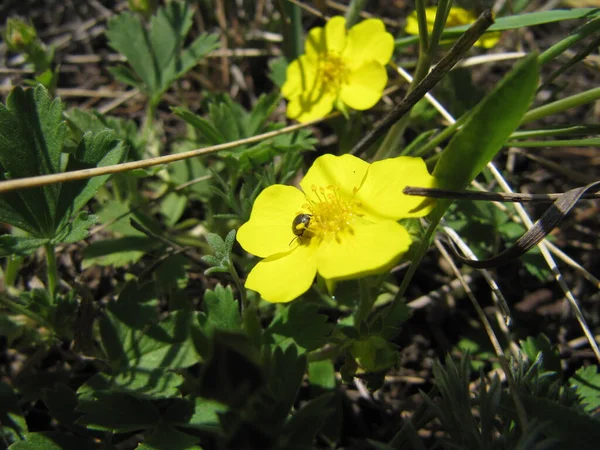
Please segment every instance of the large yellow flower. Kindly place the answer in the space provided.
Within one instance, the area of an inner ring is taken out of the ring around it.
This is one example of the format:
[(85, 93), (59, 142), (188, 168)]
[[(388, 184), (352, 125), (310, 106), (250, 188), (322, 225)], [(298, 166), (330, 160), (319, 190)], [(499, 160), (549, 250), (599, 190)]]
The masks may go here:
[[(445, 25), (446, 28), (470, 24), (474, 22), (477, 18), (475, 13), (459, 7), (452, 7), (448, 15), (447, 21)], [(494, 47), (498, 42), (501, 36), (501, 32), (488, 32), (473, 44), (478, 47), (489, 48)], [(419, 35), (417, 15), (415, 10), (408, 16), (405, 30), (406, 34)], [(426, 17), (428, 32), (432, 32), (438, 7), (426, 7)]]
[(286, 79), (282, 89), (283, 96), (288, 99), (287, 117), (305, 122), (327, 116), (334, 107), (344, 112), (348, 107), (358, 110), (367, 110), (378, 102), (387, 83), (387, 74), (385, 66), (390, 60), (394, 47), (394, 40), (392, 34), (386, 32), (383, 22), (378, 19), (367, 19), (347, 30), (344, 17), (337, 16), (330, 19), (324, 27), (310, 29), (305, 45), (305, 53), (288, 65)]
[(301, 190), (293, 186), (273, 185), (261, 192), (254, 204), (249, 220), (239, 228), (237, 238), (242, 247), (250, 253), (263, 258), (248, 275), (245, 286), (260, 293), (265, 300), (272, 302), (288, 302), (298, 297), (309, 289), (317, 272), (326, 280), (338, 280), (359, 277), (388, 270), (407, 250), (411, 242), (410, 234), (396, 220), (403, 218), (421, 217), (429, 213), (433, 205), (429, 200), (419, 197), (403, 195), (404, 186), (433, 187), (435, 183), (422, 158), (400, 157), (369, 163), (350, 155), (325, 155), (318, 158), (300, 183)]

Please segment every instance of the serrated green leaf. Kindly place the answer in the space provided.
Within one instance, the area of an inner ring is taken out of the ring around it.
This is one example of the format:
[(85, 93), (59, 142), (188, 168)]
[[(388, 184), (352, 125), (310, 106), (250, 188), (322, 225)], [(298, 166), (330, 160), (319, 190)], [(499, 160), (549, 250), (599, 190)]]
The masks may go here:
[(22, 440), (28, 431), (26, 420), (19, 405), (19, 400), (16, 394), (8, 384), (0, 382), (0, 430), (3, 437), (11, 442)]
[(309, 379), (311, 386), (317, 386), (320, 388), (328, 390), (334, 389), (336, 385), (336, 372), (332, 360), (324, 360), (322, 361), (315, 361), (309, 362), (308, 369)]
[[(151, 19), (148, 32), (137, 16), (126, 12), (110, 20), (107, 32), (110, 46), (125, 55), (136, 74), (144, 83), (144, 89), (151, 99), (152, 103), (156, 104), (162, 95), (174, 81), (190, 69), (209, 52), (217, 47), (218, 37), (214, 35), (201, 35), (192, 42), (188, 48), (183, 49), (183, 44), (192, 24), (192, 13), (187, 2), (177, 2), (173, 1), (158, 9), (156, 13)], [(122, 67), (110, 71), (122, 81), (135, 86), (139, 85), (131, 72)]]
[(220, 424), (219, 415), (227, 412), (228, 408), (227, 406), (219, 402), (202, 398), (194, 398), (194, 408), (192, 416), (184, 423), (179, 423), (179, 425), (183, 427), (205, 431), (215, 431), (220, 429)]
[(213, 334), (210, 343), (209, 357), (205, 363), (198, 388), (198, 392), (200, 396), (218, 401), (237, 409), (244, 406), (254, 393), (264, 386), (265, 379), (260, 361), (260, 352), (243, 333), (232, 331), (225, 331), (216, 329)]
[(10, 446), (8, 450), (99, 450), (102, 448), (91, 439), (86, 439), (74, 436), (69, 434), (56, 432), (37, 432), (33, 433), (28, 433), (25, 437), (25, 441), (18, 442)]
[(67, 243), (74, 243), (87, 238), (90, 229), (98, 220), (98, 216), (91, 215), (84, 211), (79, 213), (71, 223), (66, 224), (64, 228), (58, 232), (56, 238), (52, 240), (52, 244)]
[(542, 333), (535, 337), (531, 336), (520, 342), (520, 346), (523, 352), (531, 362), (536, 361), (539, 353), (543, 354), (542, 355), (541, 365), (544, 371), (552, 371), (561, 374), (562, 372), (560, 356), (557, 348), (553, 346), (547, 336)]
[(259, 133), (277, 106), (280, 100), (280, 95), (278, 91), (270, 94), (262, 94), (258, 99), (247, 118), (247, 123), (246, 128), (249, 135), (254, 135)]
[(204, 137), (208, 144), (213, 145), (217, 145), (226, 142), (225, 138), (217, 128), (209, 121), (193, 113), (186, 108), (182, 107), (173, 107), (172, 110), (175, 114), (182, 118), (185, 122), (192, 126)]
[(144, 442), (137, 446), (135, 450), (202, 450), (197, 444), (200, 442), (200, 438), (177, 430), (177, 429), (169, 425), (160, 425), (145, 433), (145, 438)]
[[(66, 171), (72, 171), (117, 164), (125, 159), (127, 150), (122, 141), (116, 139), (113, 130), (104, 130), (95, 134), (90, 132), (85, 134), (75, 153), (69, 160)], [(100, 187), (104, 185), (111, 175), (105, 175), (83, 180), (72, 181), (63, 185), (60, 193), (57, 217), (61, 221), (59, 227), (68, 221), (71, 216), (78, 211), (94, 197)]]
[(325, 393), (307, 403), (288, 420), (285, 426), (283, 434), (288, 444), (285, 448), (302, 448), (303, 444), (307, 448), (312, 448), (312, 444), (314, 437), (327, 421), (328, 416), (334, 411), (335, 404), (333, 402), (335, 393)]
[(123, 238), (113, 239), (108, 239), (92, 242), (89, 246), (85, 248), (83, 254), (84, 258), (83, 267), (85, 268), (96, 264), (105, 266), (112, 265), (119, 267), (135, 262), (141, 258), (144, 254), (161, 244), (150, 238), (145, 236), (128, 236)]
[[(558, 439), (568, 448), (575, 448), (581, 450), (595, 450), (600, 439), (600, 421), (576, 409), (565, 406), (544, 398), (539, 398), (526, 394), (520, 394), (520, 399), (530, 420), (538, 420), (548, 424), (542, 429), (546, 435)], [(501, 409), (515, 420), (516, 416), (513, 400), (507, 392), (502, 394)]]
[(25, 256), (33, 252), (50, 241), (49, 239), (42, 239), (23, 236), (3, 235), (0, 238), (0, 257), (4, 257), (14, 255)]
[[(455, 134), (437, 162), (433, 174), (439, 182), (440, 187), (447, 189), (463, 189), (482, 171), (485, 166), (497, 153), (512, 133), (520, 124), (525, 113), (529, 107), (536, 90), (538, 81), (538, 64), (536, 55), (532, 54), (525, 58), (498, 84), (492, 92), (485, 97), (469, 115), (462, 128)], [(447, 207), (448, 202), (440, 202)]]
[[(149, 32), (150, 46), (154, 54), (156, 67), (162, 69), (166, 68), (177, 56), (181, 49), (182, 44), (192, 24), (192, 13), (188, 6), (188, 2), (169, 2), (165, 6), (158, 9), (155, 15), (151, 18)], [(161, 87), (165, 87), (162, 84), (167, 77), (159, 71)]]
[(219, 284), (212, 290), (207, 290), (204, 295), (204, 307), (207, 315), (207, 319), (203, 329), (209, 336), (216, 330), (240, 330), (242, 321), (239, 310), (239, 303), (234, 299), (233, 292), (230, 287), (224, 287)]
[(226, 253), (226, 247), (225, 243), (221, 237), (217, 234), (211, 233), (206, 234), (206, 240), (214, 252), (217, 257), (222, 258)]
[(296, 346), (288, 346), (285, 351), (280, 347), (276, 347), (272, 355), (269, 376), (269, 381), (268, 385), (273, 396), (277, 401), (272, 417), (273, 423), (282, 422), (286, 419), (294, 403), (303, 378), (307, 368), (307, 360), (304, 354), (299, 355)]
[[(155, 67), (155, 57), (149, 44), (149, 39), (145, 29), (139, 18), (135, 15), (128, 12), (124, 12), (114, 17), (109, 21), (106, 33), (108, 40), (108, 44), (114, 49), (124, 55), (136, 74), (142, 81), (149, 92), (155, 92), (159, 83)], [(114, 67), (111, 71), (123, 76), (122, 82), (128, 79), (133, 82), (134, 78), (128, 69), (122, 68), (115, 70)]]
[(115, 67), (109, 67), (108, 70), (113, 76), (116, 80), (120, 81), (125, 84), (141, 90), (141, 91), (145, 91), (148, 89), (144, 82), (140, 80), (136, 77), (136, 73), (128, 67), (124, 66), (117, 66)]
[(131, 432), (150, 428), (160, 420), (160, 413), (151, 401), (120, 392), (95, 392), (91, 395), (80, 397), (77, 412), (82, 415), (76, 422), (91, 429), (115, 432)]
[(598, 366), (592, 365), (591, 366), (583, 367), (577, 370), (574, 376), (569, 379), (569, 384), (576, 389), (577, 393), (581, 399), (581, 403), (585, 405), (585, 412), (591, 413), (599, 409), (600, 407), (600, 374), (598, 371)]
[[(60, 168), (60, 155), (66, 131), (66, 126), (62, 117), (62, 103), (58, 100), (52, 100), (44, 86), (39, 86), (34, 89), (23, 90), (17, 86), (8, 96), (6, 106), (0, 104), (0, 165), (2, 169), (1, 177), (11, 179), (58, 173)], [(18, 227), (24, 220), (28, 223), (24, 229), (35, 232), (33, 237), (52, 238), (54, 233), (56, 207), (61, 185), (55, 185), (21, 190), (8, 196), (2, 196), (3, 202), (8, 204), (9, 208), (8, 212), (0, 212), (0, 219), (7, 220), (17, 219), (17, 223), (11, 223)]]
[(186, 73), (202, 60), (207, 54), (219, 47), (219, 36), (215, 34), (209, 35), (202, 35), (196, 38), (183, 52), (180, 59), (176, 60), (172, 60), (165, 70), (165, 81), (162, 88), (167, 89), (171, 83)]
[(227, 235), (225, 239), (226, 254), (231, 254), (235, 241), (236, 231), (237, 230), (233, 229)]
[(331, 330), (331, 326), (327, 322), (327, 316), (318, 313), (319, 305), (303, 302), (294, 302), (289, 305), (281, 308), (269, 326), (265, 331), (265, 337), (270, 344), (280, 347), (285, 350), (291, 345), (295, 345), (301, 353), (319, 348), (325, 341)]
[(49, 410), (53, 418), (63, 425), (70, 426), (81, 416), (75, 412), (77, 405), (77, 397), (76, 393), (63, 383), (59, 383), (51, 389), (44, 390), (43, 395), (43, 399), (44, 403)]

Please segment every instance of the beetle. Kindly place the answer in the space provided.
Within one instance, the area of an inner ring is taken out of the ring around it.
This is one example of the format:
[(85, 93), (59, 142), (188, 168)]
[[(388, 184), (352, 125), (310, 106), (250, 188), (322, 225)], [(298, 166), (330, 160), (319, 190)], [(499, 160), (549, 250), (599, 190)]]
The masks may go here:
[(303, 213), (297, 215), (294, 219), (292, 223), (292, 231), (295, 236), (292, 240), (289, 245), (291, 245), (295, 239), (299, 239), (301, 243), (302, 241), (301, 239), (310, 224), (312, 215)]

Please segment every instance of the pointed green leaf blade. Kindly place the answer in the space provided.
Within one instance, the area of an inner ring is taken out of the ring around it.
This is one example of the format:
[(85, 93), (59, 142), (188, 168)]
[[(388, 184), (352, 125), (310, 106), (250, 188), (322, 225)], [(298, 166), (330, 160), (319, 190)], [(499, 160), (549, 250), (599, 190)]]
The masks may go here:
[(106, 33), (111, 47), (124, 55), (135, 72), (145, 84), (149, 92), (154, 92), (157, 88), (159, 79), (155, 65), (155, 57), (150, 46), (147, 33), (139, 18), (130, 13), (126, 12), (110, 19)]
[(538, 84), (538, 64), (536, 55), (532, 54), (527, 57), (504, 78), (491, 93), (487, 95), (471, 113), (464, 125), (454, 136), (442, 154), (432, 174), (439, 180), (440, 187), (447, 189), (463, 189), (482, 171), (485, 166), (496, 154), (512, 133), (519, 125), (531, 102)]

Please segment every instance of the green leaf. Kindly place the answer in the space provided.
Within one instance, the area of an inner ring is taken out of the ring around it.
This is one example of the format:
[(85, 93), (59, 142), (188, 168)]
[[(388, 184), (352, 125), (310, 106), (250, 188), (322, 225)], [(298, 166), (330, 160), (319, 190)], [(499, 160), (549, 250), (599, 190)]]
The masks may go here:
[(228, 407), (219, 402), (202, 398), (194, 398), (194, 408), (192, 416), (184, 423), (178, 424), (183, 427), (204, 431), (215, 431), (220, 429), (220, 425), (219, 414), (227, 413)]
[(312, 448), (313, 439), (317, 433), (327, 422), (328, 416), (334, 412), (334, 393), (326, 393), (310, 401), (306, 404), (288, 420), (282, 433), (287, 444), (283, 448), (302, 448), (303, 445), (308, 449)]
[[(104, 130), (95, 134), (89, 132), (85, 134), (74, 155), (69, 158), (66, 171), (72, 171), (117, 164), (125, 159), (127, 150), (122, 141), (116, 139), (115, 134), (112, 130)], [(100, 187), (104, 185), (111, 175), (104, 175), (84, 180), (72, 181), (64, 184), (60, 194), (57, 216), (61, 221), (58, 227), (63, 226), (68, 219), (92, 199)]]
[(262, 94), (258, 99), (252, 110), (247, 118), (246, 128), (249, 135), (254, 135), (259, 133), (277, 106), (281, 98), (279, 92), (275, 92), (270, 94)]
[(51, 417), (63, 425), (71, 426), (80, 416), (76, 411), (77, 403), (78, 405), (76, 393), (65, 384), (59, 383), (51, 389), (44, 390), (43, 395), (43, 401), (50, 411)]
[(170, 63), (165, 70), (165, 79), (163, 82), (163, 90), (167, 90), (171, 83), (185, 74), (203, 59), (207, 54), (219, 47), (219, 36), (215, 34), (209, 35), (202, 35), (196, 38), (183, 52), (180, 59), (172, 59)]
[(119, 267), (135, 262), (141, 258), (144, 254), (159, 245), (155, 240), (145, 236), (129, 236), (121, 238), (100, 240), (92, 242), (83, 252), (84, 259), (83, 264), (84, 268), (90, 267), (97, 264), (107, 266), (112, 265)]
[[(559, 448), (572, 448), (580, 450), (596, 450), (600, 439), (600, 421), (575, 409), (557, 403), (545, 398), (539, 398), (526, 394), (520, 394), (520, 398), (529, 419), (542, 421), (548, 424), (543, 430), (546, 435), (560, 440), (564, 447)], [(507, 394), (502, 395), (501, 409), (515, 420), (517, 420), (513, 399)]]
[[(515, 29), (567, 20), (579, 19), (583, 18), (590, 19), (599, 15), (600, 13), (597, 8), (576, 8), (572, 9), (559, 9), (547, 11), (542, 11), (495, 18), (495, 23), (487, 30), (488, 32)], [(443, 38), (447, 38), (458, 37), (468, 29), (470, 25), (462, 25), (464, 26), (452, 27), (444, 30), (443, 34)], [(395, 45), (400, 46), (407, 45), (418, 42), (418, 36), (409, 36), (395, 40)]]
[(214, 290), (206, 290), (204, 297), (204, 308), (207, 315), (207, 319), (202, 329), (210, 336), (216, 330), (240, 330), (242, 321), (239, 310), (239, 304), (234, 298), (232, 289), (228, 286), (224, 288), (222, 285), (218, 284)]
[(10, 446), (8, 450), (100, 450), (101, 446), (96, 444), (90, 439), (85, 439), (62, 433), (56, 432), (36, 432), (25, 435), (25, 441), (18, 442)]
[(590, 365), (592, 366), (582, 367), (576, 371), (575, 375), (570, 378), (569, 381), (570, 386), (574, 387), (581, 400), (581, 403), (585, 405), (585, 411), (591, 414), (592, 412), (597, 410), (600, 406), (600, 374), (596, 365)]
[[(58, 173), (60, 168), (60, 155), (66, 131), (66, 126), (62, 118), (62, 105), (59, 100), (52, 100), (44, 86), (39, 86), (34, 89), (23, 90), (17, 86), (8, 97), (6, 106), (0, 104), (0, 154), (1, 178), (12, 179)], [(60, 185), (55, 184), (43, 187), (20, 190), (16, 193), (2, 197), (3, 203), (8, 203), (9, 211), (0, 211), (0, 219), (31, 232), (35, 231), (35, 237), (46, 238), (54, 238), (55, 215)], [(17, 223), (10, 222), (11, 219), (17, 219)], [(23, 222), (27, 223), (24, 227)]]
[(560, 356), (557, 348), (553, 346), (547, 336), (542, 333), (536, 337), (530, 336), (520, 343), (520, 347), (530, 361), (535, 362), (540, 352), (542, 355), (541, 365), (544, 371), (552, 371), (561, 374), (562, 372)]
[(66, 243), (73, 243), (88, 238), (89, 230), (98, 220), (98, 216), (88, 214), (87, 212), (83, 211), (78, 214), (72, 222), (65, 225), (62, 230), (59, 231), (57, 235), (52, 241), (53, 244)]
[[(124, 55), (136, 74), (142, 81), (149, 92), (155, 92), (159, 83), (158, 75), (155, 69), (155, 58), (149, 43), (149, 38), (140, 19), (135, 15), (128, 12), (124, 12), (114, 17), (109, 21), (106, 33), (109, 45), (114, 49)], [(138, 83), (133, 84), (134, 79), (131, 73), (128, 69), (119, 68), (117, 72), (121, 81), (127, 82), (133, 86), (138, 88)]]
[(265, 332), (265, 336), (269, 344), (280, 347), (285, 350), (291, 345), (295, 345), (300, 353), (317, 349), (324, 344), (331, 330), (331, 325), (327, 323), (327, 316), (318, 313), (319, 306), (315, 304), (303, 302), (294, 302), (287, 306), (282, 306), (278, 313), (273, 320)]
[(39, 248), (49, 242), (49, 239), (43, 239), (24, 236), (16, 236), (8, 234), (0, 236), (0, 257), (4, 257), (12, 255), (26, 256)]
[(184, 433), (169, 425), (160, 425), (145, 433), (145, 441), (135, 448), (138, 450), (201, 450), (201, 447), (194, 445), (200, 442), (201, 438)]
[(209, 351), (210, 355), (204, 366), (197, 392), (202, 396), (219, 401), (234, 408), (242, 408), (256, 391), (265, 385), (265, 379), (260, 361), (260, 353), (247, 337), (243, 333), (227, 331), (216, 330), (210, 341), (211, 347)]
[(91, 429), (115, 432), (130, 432), (150, 428), (160, 420), (160, 413), (151, 401), (120, 392), (101, 392), (97, 391), (90, 395), (80, 396), (77, 412), (83, 415), (76, 422)]
[(0, 431), (5, 438), (12, 442), (22, 440), (28, 431), (27, 424), (22, 411), (19, 405), (19, 400), (16, 394), (11, 387), (7, 384), (0, 382)]
[(310, 362), (308, 366), (309, 378), (311, 386), (316, 386), (323, 389), (328, 390), (334, 389), (336, 386), (335, 368), (331, 360), (324, 360), (322, 361), (316, 361)]
[(217, 145), (226, 142), (225, 138), (217, 128), (209, 121), (193, 113), (186, 108), (182, 107), (171, 107), (172, 111), (190, 125), (195, 128), (210, 145)]
[(114, 75), (127, 84), (142, 88), (151, 98), (151, 102), (156, 104), (163, 92), (167, 90), (175, 80), (188, 71), (208, 53), (218, 46), (218, 37), (214, 35), (202, 35), (195, 39), (187, 48), (183, 50), (183, 44), (192, 24), (192, 13), (187, 2), (173, 1), (158, 9), (153, 17), (147, 31), (139, 17), (127, 12), (110, 20), (107, 31), (110, 46), (126, 56), (135, 73), (144, 83), (140, 87), (132, 72), (122, 67), (112, 71)]
[[(491, 93), (487, 95), (469, 115), (463, 126), (453, 137), (436, 164), (433, 174), (438, 180), (440, 187), (447, 189), (463, 189), (482, 171), (485, 166), (497, 153), (512, 133), (519, 125), (530, 104), (537, 87), (538, 79), (538, 66), (536, 54), (532, 54), (527, 57), (502, 80)], [(448, 202), (439, 202), (447, 207)]]
[(307, 368), (307, 360), (304, 354), (299, 355), (295, 346), (288, 346), (285, 351), (280, 347), (276, 347), (272, 355), (268, 383), (273, 398), (277, 400), (272, 417), (272, 422), (284, 421), (287, 417), (294, 403)]

